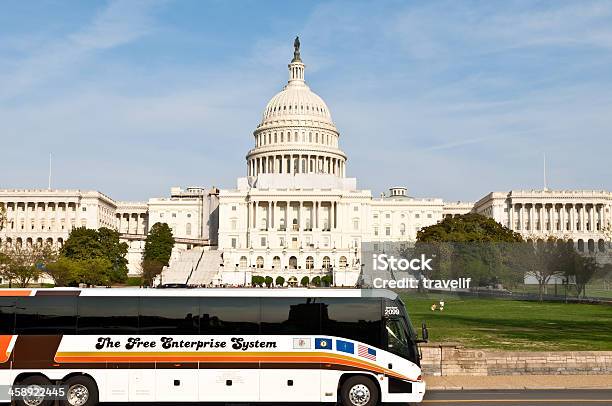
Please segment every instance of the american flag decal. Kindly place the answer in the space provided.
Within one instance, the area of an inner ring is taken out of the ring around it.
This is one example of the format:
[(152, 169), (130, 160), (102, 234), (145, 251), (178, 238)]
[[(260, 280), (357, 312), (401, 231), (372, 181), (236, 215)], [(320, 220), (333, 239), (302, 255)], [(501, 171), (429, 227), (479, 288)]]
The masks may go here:
[(365, 358), (375, 361), (376, 361), (376, 350), (373, 349), (359, 343), (358, 348), (358, 355)]

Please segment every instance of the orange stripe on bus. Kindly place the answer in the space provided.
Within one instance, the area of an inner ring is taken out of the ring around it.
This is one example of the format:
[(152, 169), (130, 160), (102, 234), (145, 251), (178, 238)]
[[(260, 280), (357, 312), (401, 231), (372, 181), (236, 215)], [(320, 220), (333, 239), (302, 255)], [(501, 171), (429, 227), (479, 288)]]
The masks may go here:
[(121, 363), (130, 362), (135, 363), (166, 362), (170, 360), (174, 362), (215, 362), (238, 363), (243, 362), (282, 363), (319, 363), (355, 367), (378, 373), (384, 374), (406, 380), (412, 380), (404, 376), (388, 369), (373, 364), (348, 357), (331, 354), (322, 356), (315, 354), (299, 354), (295, 356), (267, 354), (238, 354), (234, 355), (220, 354), (206, 354), (183, 355), (163, 353), (141, 353), (137, 354), (131, 353), (103, 353), (83, 355), (83, 353), (71, 355), (71, 353), (60, 353), (55, 358), (55, 362), (74, 363), (101, 363), (114, 362)]
[(4, 290), (0, 290), (0, 297), (23, 296), (30, 296), (32, 292), (32, 290), (15, 289), (2, 289)]
[(8, 361), (10, 357), (11, 351), (9, 351), (9, 347), (13, 336), (11, 335), (0, 335), (0, 363), (4, 363)]

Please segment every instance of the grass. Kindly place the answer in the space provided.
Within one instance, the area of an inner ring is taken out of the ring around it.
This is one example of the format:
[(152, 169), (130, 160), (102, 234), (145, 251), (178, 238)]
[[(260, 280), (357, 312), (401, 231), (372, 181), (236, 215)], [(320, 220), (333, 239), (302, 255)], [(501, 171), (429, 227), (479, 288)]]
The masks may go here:
[[(575, 350), (612, 351), (612, 306), (608, 305), (569, 304), (546, 302), (545, 303), (499, 299), (460, 298), (456, 296), (433, 294), (403, 294), (402, 299), (405, 303), (413, 324), (418, 332), (422, 321), (427, 322), (430, 342), (457, 342), (469, 348), (532, 351), (564, 351)], [(431, 311), (430, 306), (443, 298), (445, 302), (444, 311)]]

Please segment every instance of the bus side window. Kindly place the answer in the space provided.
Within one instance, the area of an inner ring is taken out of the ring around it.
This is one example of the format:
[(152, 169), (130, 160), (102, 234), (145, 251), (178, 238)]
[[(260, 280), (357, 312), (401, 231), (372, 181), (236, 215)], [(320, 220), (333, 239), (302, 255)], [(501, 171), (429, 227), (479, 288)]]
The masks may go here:
[(261, 298), (261, 334), (295, 334), (314, 335), (321, 334), (320, 316), (322, 306), (319, 299), (311, 298)]
[(60, 334), (76, 334), (76, 296), (33, 296), (31, 297), (23, 297), (17, 298), (15, 313), (16, 334), (47, 334), (51, 335)]
[(7, 297), (0, 297), (0, 335), (13, 335), (15, 326), (15, 298)]
[(166, 334), (187, 334), (191, 335), (199, 333), (199, 306), (197, 298), (189, 297), (141, 297), (139, 311), (139, 330), (140, 334), (149, 334), (153, 335)]
[(85, 297), (78, 298), (78, 311), (77, 330), (78, 334), (133, 334), (138, 332), (138, 297)]
[(200, 300), (200, 333), (205, 335), (224, 334), (259, 334), (260, 310), (260, 299), (255, 297), (251, 298), (213, 297), (202, 297)]
[(381, 347), (381, 335), (383, 327), (382, 320), (382, 308), (380, 299), (326, 298), (322, 298), (323, 305), (321, 318), (322, 328), (322, 334), (332, 336), (342, 337), (366, 343), (374, 346)]

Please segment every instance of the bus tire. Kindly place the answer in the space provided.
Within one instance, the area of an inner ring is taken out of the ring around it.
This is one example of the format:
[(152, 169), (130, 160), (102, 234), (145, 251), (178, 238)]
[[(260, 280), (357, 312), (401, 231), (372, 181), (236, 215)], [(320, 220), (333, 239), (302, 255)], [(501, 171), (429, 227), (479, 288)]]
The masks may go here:
[(63, 385), (67, 386), (66, 395), (66, 399), (61, 401), (61, 406), (94, 406), (98, 404), (98, 390), (95, 381), (87, 376), (80, 375), (78, 376), (74, 376), (66, 380)]
[(379, 398), (379, 391), (376, 384), (370, 379), (364, 376), (356, 375), (345, 380), (341, 387), (340, 396), (342, 406), (374, 406), (378, 404)]
[[(43, 387), (52, 385), (50, 380), (44, 376), (40, 375), (33, 375), (25, 378), (16, 383), (16, 385), (27, 387), (30, 386), (36, 387), (38, 386)], [(49, 406), (53, 403), (51, 399), (18, 398), (14, 398), (14, 404), (17, 406)]]

